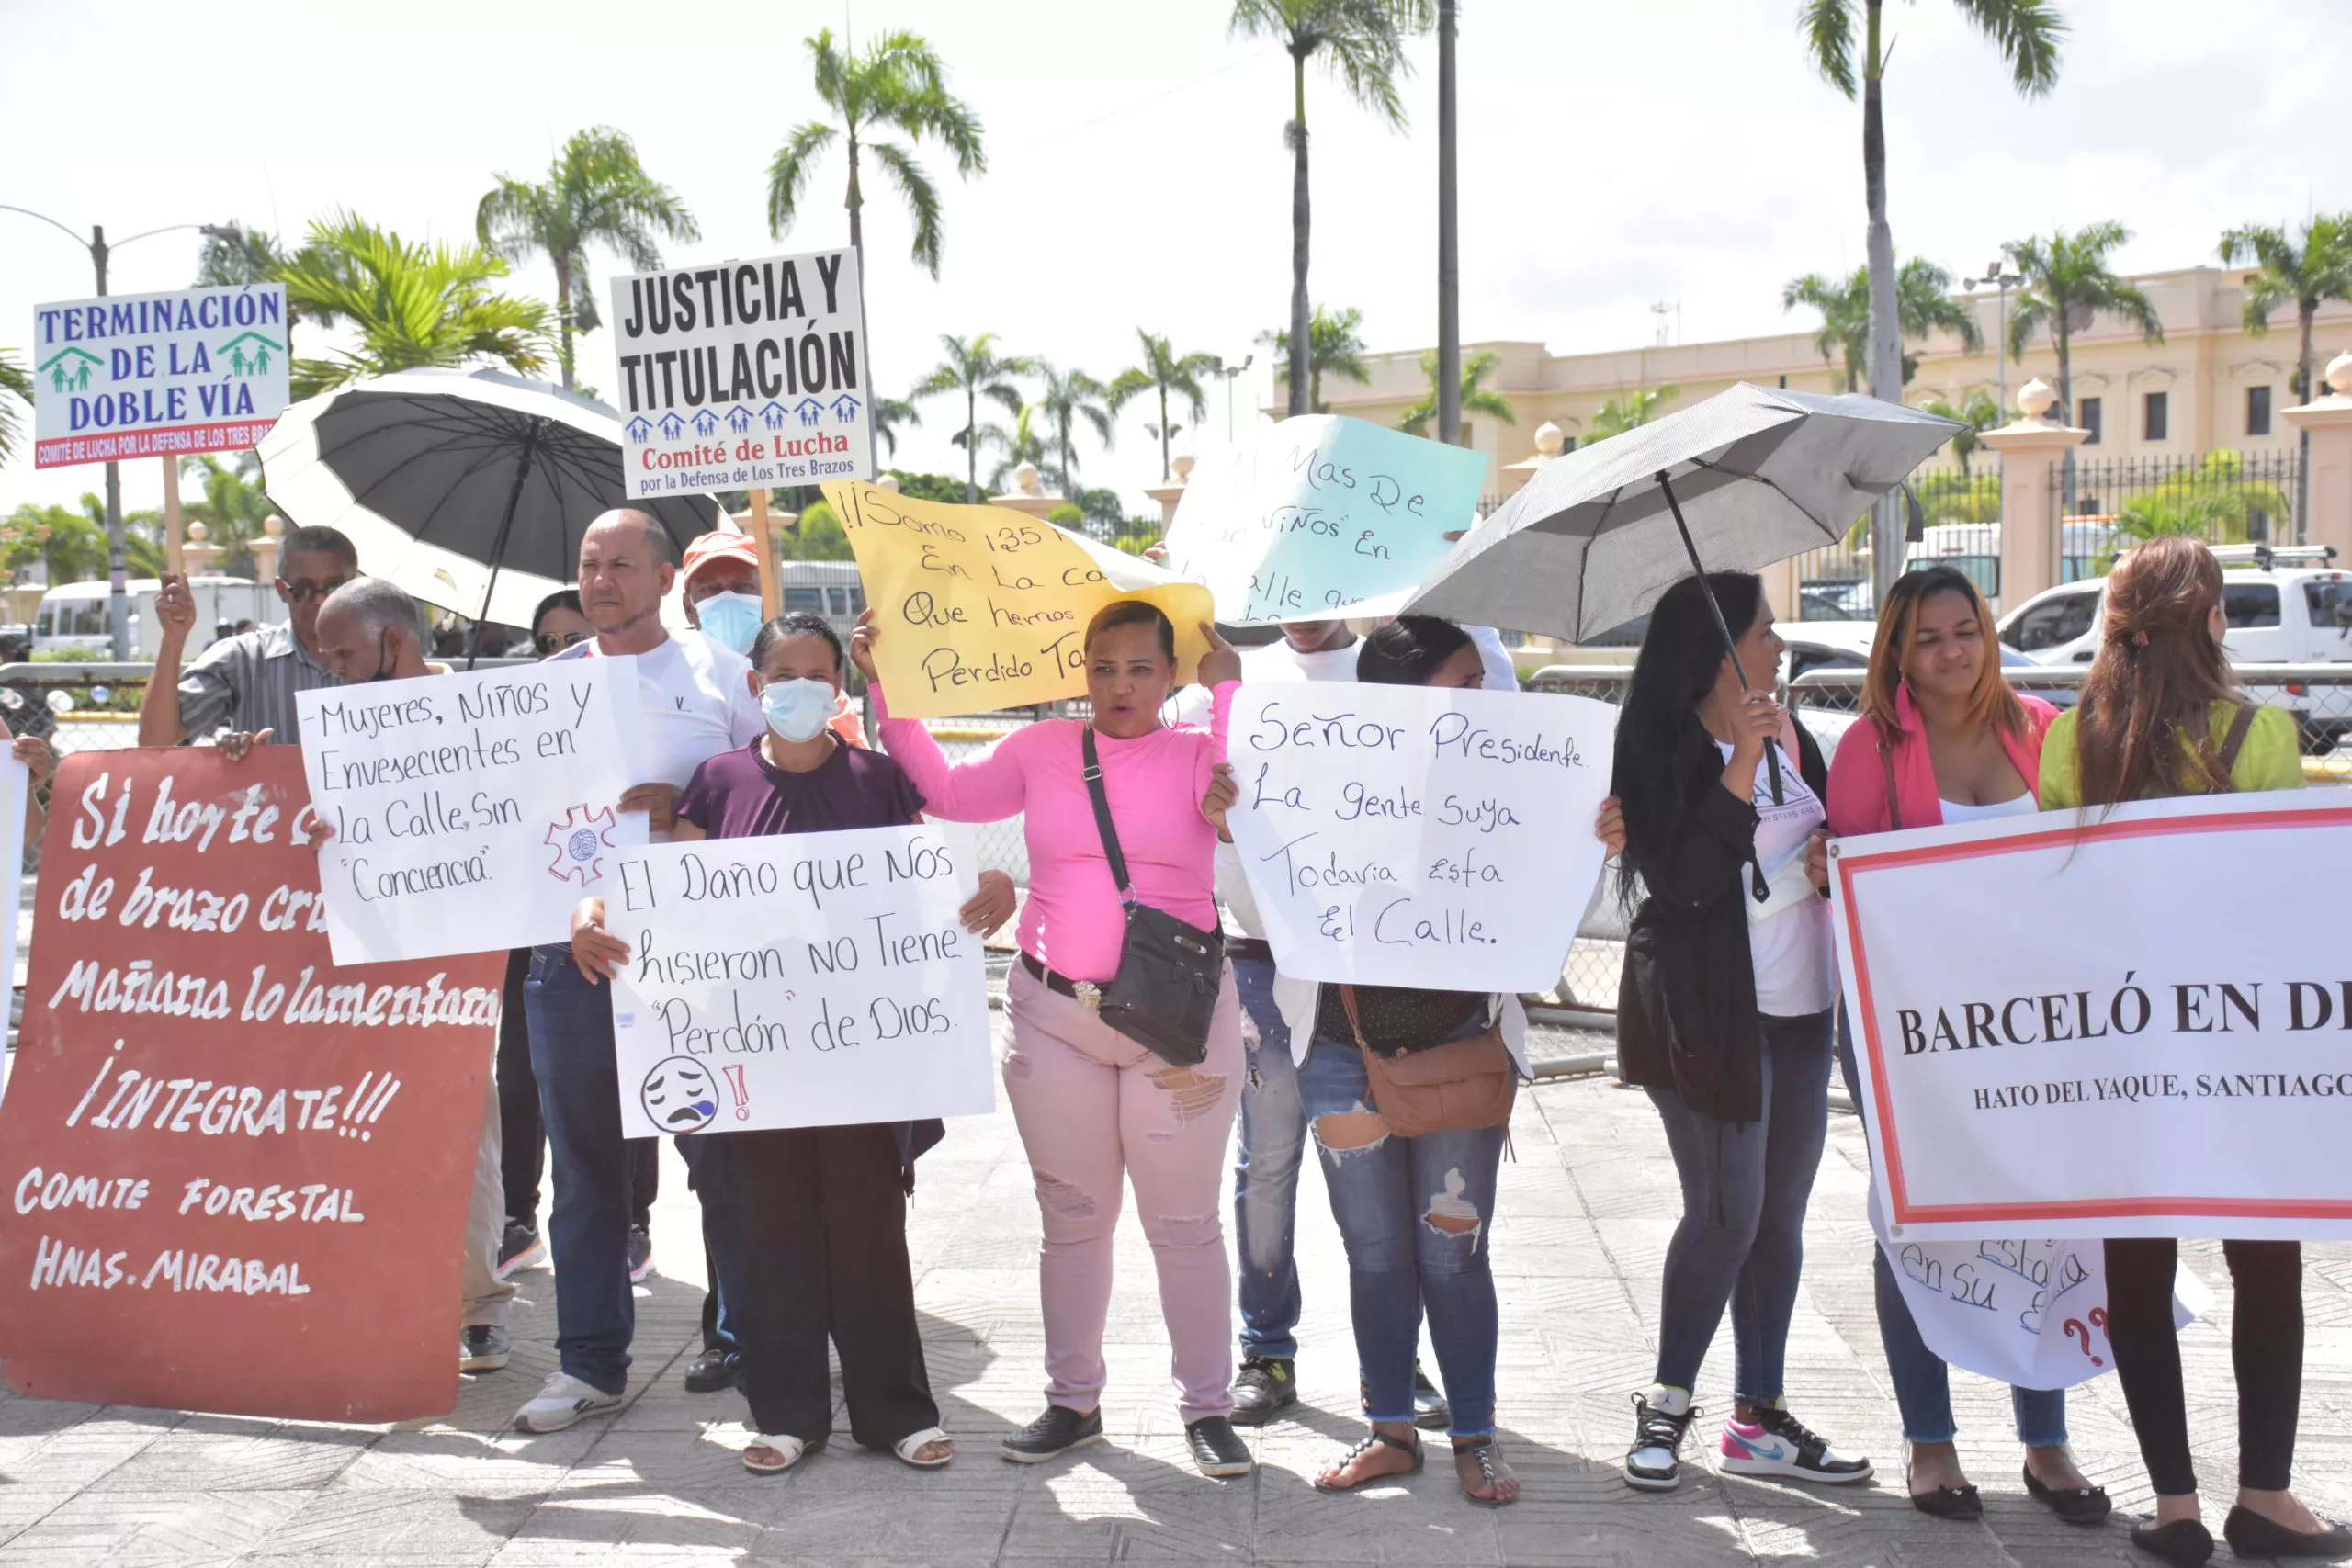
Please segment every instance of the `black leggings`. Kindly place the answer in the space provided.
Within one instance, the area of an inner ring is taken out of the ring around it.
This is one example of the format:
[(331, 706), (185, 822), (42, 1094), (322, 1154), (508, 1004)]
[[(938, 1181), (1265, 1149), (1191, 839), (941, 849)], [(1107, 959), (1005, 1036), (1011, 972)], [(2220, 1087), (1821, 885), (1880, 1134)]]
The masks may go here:
[[(2304, 1337), (2300, 1242), (2234, 1240), (2222, 1244), (2233, 1285), (2232, 1347), (2239, 1410), (2239, 1485), (2254, 1490), (2288, 1490), (2298, 1423)], [(2192, 1495), (2197, 1490), (2188, 1430), (2181, 1362), (2171, 1311), (2177, 1246), (2170, 1237), (2107, 1240), (2108, 1327), (2124, 1394), (2153, 1488), (2160, 1495)]]

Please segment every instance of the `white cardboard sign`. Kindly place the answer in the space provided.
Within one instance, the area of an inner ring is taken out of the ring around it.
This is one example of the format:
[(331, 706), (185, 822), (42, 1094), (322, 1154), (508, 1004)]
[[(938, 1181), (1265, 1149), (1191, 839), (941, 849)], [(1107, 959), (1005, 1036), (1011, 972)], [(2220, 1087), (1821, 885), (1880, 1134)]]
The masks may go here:
[(333, 952), (338, 965), (499, 950), (568, 940), (571, 912), (581, 898), (605, 891), (619, 852), (645, 843), (646, 816), (616, 810), (632, 778), (629, 759), (639, 755), (636, 659), (574, 660), (298, 693), (305, 772), (313, 808), (336, 832), (320, 854), (320, 875)]
[(993, 1109), (989, 1019), (980, 937), (962, 928), (956, 911), (978, 886), (967, 837), (940, 823), (655, 845), (621, 858), (605, 902), (605, 927), (631, 945), (631, 959), (612, 995), (623, 1126), (627, 1136), (865, 1123), (985, 1113)]
[(1593, 827), (1609, 783), (1616, 708), (1590, 699), (1553, 694), (1330, 682), (1245, 683), (1232, 704), (1228, 748), (1240, 795), (1227, 820), (1281, 972), (1300, 979), (1473, 991), (1537, 991), (1555, 984), (1604, 858)]
[(2327, 1239), (2352, 1235), (2352, 1175), (2341, 1158), (2352, 1080), (2352, 961), (2313, 869), (2352, 864), (2352, 799), (2335, 789), (2136, 802), (2088, 821), (2071, 810), (2000, 822), (1849, 838), (1832, 847), (1837, 934), (1879, 1194), (1896, 1238), (2175, 1236)]
[(35, 466), (48, 468), (160, 455), (167, 457), (253, 447), (267, 432), (289, 400), (288, 335), (284, 286), (275, 283), (58, 302), (36, 307), (30, 367), (35, 385)]
[(846, 249), (621, 276), (612, 282), (612, 315), (628, 497), (874, 479), (872, 390), (865, 342), (857, 256)]

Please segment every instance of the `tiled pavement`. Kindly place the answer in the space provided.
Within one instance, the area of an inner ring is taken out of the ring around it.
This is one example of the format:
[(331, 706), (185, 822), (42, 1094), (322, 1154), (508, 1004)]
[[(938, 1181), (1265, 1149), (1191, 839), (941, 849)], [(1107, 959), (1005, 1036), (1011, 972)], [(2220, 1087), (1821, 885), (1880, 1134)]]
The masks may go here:
[[(1630, 1430), (1627, 1394), (1648, 1379), (1659, 1263), (1676, 1215), (1672, 1172), (1645, 1099), (1597, 1079), (1545, 1086), (1521, 1098), (1492, 1235), (1502, 1304), (1501, 1410), (1509, 1452), (1527, 1487), (1519, 1506), (1492, 1513), (1463, 1505), (1446, 1466), (1362, 1495), (1319, 1496), (1306, 1478), (1356, 1431), (1343, 1266), (1316, 1177), (1303, 1199), (1305, 1409), (1253, 1438), (1261, 1468), (1238, 1483), (1203, 1480), (1183, 1458), (1147, 1252), (1130, 1217), (1123, 1224), (1106, 1412), (1112, 1440), (1042, 1468), (1011, 1467), (993, 1456), (995, 1438), (1040, 1405), (1035, 1203), (1008, 1113), (963, 1122), (926, 1161), (910, 1229), (933, 1382), (965, 1453), (945, 1472), (921, 1474), (842, 1442), (779, 1479), (741, 1470), (743, 1408), (736, 1395), (687, 1395), (678, 1380), (695, 1337), (701, 1263), (690, 1197), (673, 1152), (655, 1224), (658, 1271), (639, 1292), (639, 1362), (626, 1408), (562, 1434), (526, 1438), (505, 1429), (513, 1410), (552, 1365), (550, 1275), (526, 1273), (514, 1366), (469, 1383), (448, 1419), (386, 1429), (0, 1399), (0, 1564), (316, 1562), (360, 1565), (841, 1563), (1376, 1562), (1670, 1565), (1801, 1559), (1826, 1564), (2090, 1564), (2132, 1558), (2120, 1521), (2092, 1532), (2063, 1526), (2019, 1493), (2004, 1390), (1956, 1374), (1964, 1455), (1989, 1504), (1983, 1524), (1930, 1521), (1902, 1501), (1897, 1425), (1870, 1305), (1861, 1138), (1851, 1118), (1837, 1117), (1814, 1201), (1808, 1269), (1792, 1337), (1791, 1390), (1804, 1419), (1882, 1461), (1877, 1485), (1818, 1490), (1699, 1474), (1670, 1496), (1630, 1493), (1613, 1468)], [(2352, 1247), (2312, 1248), (2301, 1484), (2324, 1513), (2352, 1514)], [(2217, 1314), (2186, 1337), (2200, 1467), (2213, 1483), (2233, 1472), (2226, 1288)], [(2146, 1506), (2146, 1490), (2111, 1378), (2080, 1392), (2071, 1412), (2078, 1457), (2126, 1511)], [(1702, 1375), (1702, 1403), (1722, 1409), (1730, 1370), (1724, 1340)], [(2218, 1280), (2218, 1252), (2206, 1247), (2197, 1266)]]

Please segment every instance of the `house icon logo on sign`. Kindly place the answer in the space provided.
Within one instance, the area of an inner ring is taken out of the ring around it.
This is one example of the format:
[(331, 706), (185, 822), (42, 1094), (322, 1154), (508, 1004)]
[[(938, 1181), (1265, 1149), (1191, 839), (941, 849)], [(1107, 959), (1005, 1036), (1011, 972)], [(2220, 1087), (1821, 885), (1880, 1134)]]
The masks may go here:
[(692, 423), (694, 428), (697, 434), (705, 438), (710, 437), (718, 428), (718, 420), (709, 410), (705, 409), (695, 417)]
[(642, 444), (649, 440), (652, 433), (652, 427), (641, 415), (631, 420), (626, 429), (627, 437), (633, 443)]
[(773, 400), (760, 412), (759, 416), (769, 430), (774, 431), (782, 429), (788, 416), (787, 412), (780, 403)]
[(753, 422), (753, 417), (749, 411), (739, 405), (726, 416), (726, 422), (732, 433), (741, 435), (746, 433)]
[(831, 405), (831, 411), (835, 418), (845, 423), (854, 420), (861, 405), (855, 399), (845, 394), (836, 400)]
[(814, 426), (819, 423), (823, 412), (822, 406), (812, 398), (806, 398), (794, 410), (804, 426)]
[(94, 371), (105, 363), (99, 356), (77, 346), (62, 350), (47, 361), (37, 366), (37, 371), (47, 375), (52, 390), (60, 393), (87, 389)]
[(248, 331), (220, 345), (215, 353), (228, 364), (232, 373), (240, 377), (266, 374), (272, 352), (284, 353), (283, 346), (257, 333)]
[(684, 434), (686, 427), (684, 423), (674, 412), (665, 415), (659, 427), (663, 437), (669, 440), (678, 440)]

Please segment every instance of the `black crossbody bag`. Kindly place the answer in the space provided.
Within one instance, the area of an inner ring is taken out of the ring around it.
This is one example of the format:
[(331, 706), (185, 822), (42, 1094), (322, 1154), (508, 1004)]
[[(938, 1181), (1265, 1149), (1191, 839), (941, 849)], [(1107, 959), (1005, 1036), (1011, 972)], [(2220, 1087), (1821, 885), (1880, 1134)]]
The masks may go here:
[(1097, 1010), (1103, 1022), (1178, 1066), (1203, 1062), (1222, 980), (1225, 942), (1221, 931), (1205, 931), (1135, 898), (1105, 795), (1093, 729), (1090, 724), (1083, 732), (1084, 775), (1107, 862), (1125, 909), (1121, 962), (1114, 980), (1100, 991)]

